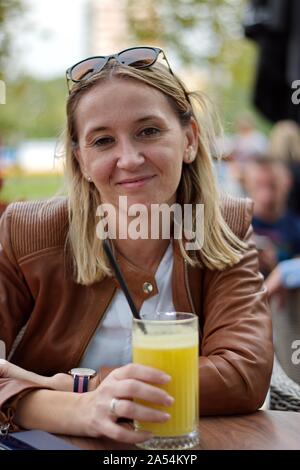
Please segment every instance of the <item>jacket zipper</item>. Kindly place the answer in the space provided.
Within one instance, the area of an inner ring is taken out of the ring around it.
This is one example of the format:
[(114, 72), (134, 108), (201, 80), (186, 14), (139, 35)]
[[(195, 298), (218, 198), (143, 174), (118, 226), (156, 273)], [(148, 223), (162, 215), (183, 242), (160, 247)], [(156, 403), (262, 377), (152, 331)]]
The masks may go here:
[[(188, 275), (187, 261), (185, 259), (184, 262), (184, 271), (185, 283), (189, 301), (192, 308), (193, 314), (199, 317), (199, 315), (197, 315), (193, 300), (191, 293), (189, 284)], [(200, 327), (200, 323), (199, 324), (199, 340), (201, 345), (202, 337), (202, 332)], [(200, 319), (198, 321), (200, 322)]]

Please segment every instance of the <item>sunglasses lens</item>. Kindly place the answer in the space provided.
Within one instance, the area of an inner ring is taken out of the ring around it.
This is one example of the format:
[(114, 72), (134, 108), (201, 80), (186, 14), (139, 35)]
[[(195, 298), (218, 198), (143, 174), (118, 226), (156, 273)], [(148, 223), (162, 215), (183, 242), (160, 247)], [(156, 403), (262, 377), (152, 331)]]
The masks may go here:
[(150, 48), (137, 48), (122, 52), (122, 53), (118, 54), (118, 58), (121, 63), (125, 65), (130, 66), (137, 68), (143, 68), (151, 66), (155, 61), (157, 57), (157, 54), (155, 50)]
[(94, 74), (101, 70), (106, 61), (104, 57), (100, 57), (96, 58), (92, 58), (81, 62), (73, 67), (71, 71), (71, 79), (74, 81), (78, 81), (85, 80), (89, 78)]

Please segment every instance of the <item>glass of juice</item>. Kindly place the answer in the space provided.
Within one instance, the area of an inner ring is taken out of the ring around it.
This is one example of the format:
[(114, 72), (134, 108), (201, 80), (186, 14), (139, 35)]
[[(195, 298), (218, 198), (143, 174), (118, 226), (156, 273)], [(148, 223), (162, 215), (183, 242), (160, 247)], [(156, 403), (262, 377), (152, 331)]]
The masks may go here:
[(133, 318), (133, 333), (132, 337), (133, 357), (133, 362), (160, 369), (171, 376), (171, 381), (165, 385), (159, 386), (174, 398), (174, 403), (169, 407), (158, 406), (138, 400), (135, 400), (144, 405), (161, 410), (170, 414), (171, 418), (166, 423), (135, 422), (135, 429), (152, 432), (154, 437), (138, 446), (144, 449), (188, 449), (194, 447), (198, 442), (199, 396), (198, 353), (198, 317), (190, 313), (176, 312), (158, 312), (149, 319), (139, 319)]

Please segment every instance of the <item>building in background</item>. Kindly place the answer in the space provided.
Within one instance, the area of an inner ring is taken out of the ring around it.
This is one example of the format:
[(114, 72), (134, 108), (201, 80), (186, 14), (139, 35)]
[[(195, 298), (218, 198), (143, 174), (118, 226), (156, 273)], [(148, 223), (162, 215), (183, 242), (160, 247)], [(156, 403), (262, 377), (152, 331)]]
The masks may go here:
[(127, 47), (130, 47), (129, 31), (126, 13), (126, 0), (88, 0), (87, 7), (86, 23), (87, 23), (86, 31), (87, 45), (87, 55), (104, 55), (119, 51)]
[[(138, 44), (130, 33), (126, 8), (127, 8), (127, 0), (88, 0), (86, 7), (86, 21), (85, 31), (87, 56), (102, 55), (110, 54)], [(210, 78), (206, 76), (206, 70), (199, 71), (199, 67), (187, 67), (179, 69), (176, 65), (174, 69), (178, 74), (187, 84), (191, 89), (205, 89)], [(134, 17), (135, 21), (140, 21), (142, 23), (146, 21), (152, 25), (153, 32), (160, 25), (157, 22), (156, 13), (151, 2), (140, 2), (131, 13)], [(158, 43), (153, 34), (153, 39), (146, 40), (146, 45), (152, 45), (164, 48), (162, 44)], [(176, 57), (169, 56), (171, 62), (176, 64)]]

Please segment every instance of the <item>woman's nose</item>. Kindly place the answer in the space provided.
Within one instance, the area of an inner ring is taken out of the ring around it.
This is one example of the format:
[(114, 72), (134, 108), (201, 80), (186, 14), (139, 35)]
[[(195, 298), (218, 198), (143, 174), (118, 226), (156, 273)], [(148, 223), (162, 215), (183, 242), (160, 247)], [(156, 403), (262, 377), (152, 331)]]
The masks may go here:
[(139, 166), (144, 163), (145, 159), (143, 155), (137, 147), (131, 144), (127, 143), (122, 143), (117, 150), (117, 167), (124, 170), (133, 171)]

